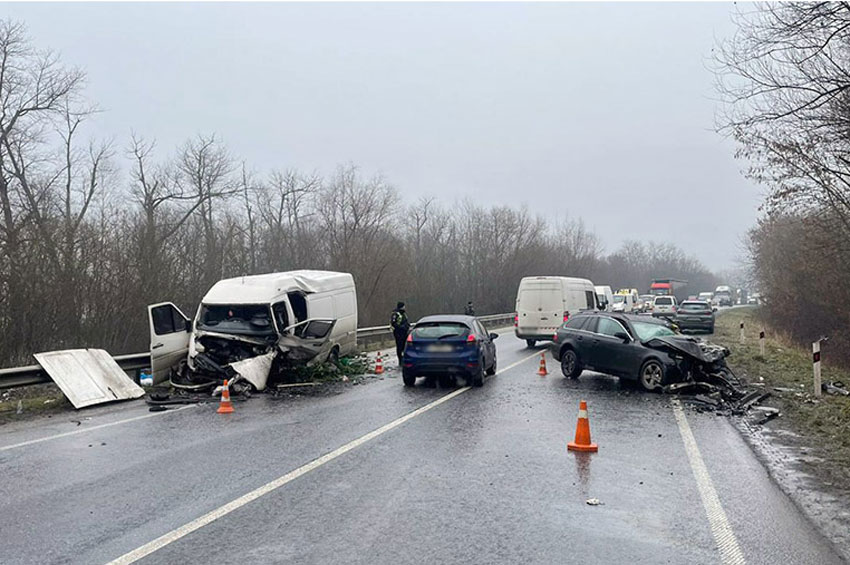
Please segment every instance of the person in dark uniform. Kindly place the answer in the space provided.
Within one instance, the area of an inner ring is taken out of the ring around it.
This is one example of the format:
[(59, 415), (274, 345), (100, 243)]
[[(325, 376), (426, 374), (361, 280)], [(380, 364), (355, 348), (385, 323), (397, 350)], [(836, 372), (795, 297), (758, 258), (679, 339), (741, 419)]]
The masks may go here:
[(410, 328), (410, 324), (406, 314), (404, 302), (398, 302), (396, 307), (391, 314), (391, 325), (396, 344), (397, 354), (399, 362), (399, 366), (401, 366), (403, 353), (406, 341)]
[(468, 301), (468, 302), (465, 308), (464, 314), (468, 316), (475, 316), (475, 313), (472, 301)]

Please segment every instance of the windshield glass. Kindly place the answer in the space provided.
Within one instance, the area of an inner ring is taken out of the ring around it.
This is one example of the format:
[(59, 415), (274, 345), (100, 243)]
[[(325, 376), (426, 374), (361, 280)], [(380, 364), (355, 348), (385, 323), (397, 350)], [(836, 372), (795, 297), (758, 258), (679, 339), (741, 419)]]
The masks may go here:
[(440, 339), (458, 337), (466, 338), (469, 332), (469, 328), (464, 324), (457, 322), (430, 322), (432, 323), (417, 324), (413, 331), (414, 339)]
[(615, 295), (614, 298), (614, 303), (621, 303), (625, 301), (625, 295)]
[(708, 304), (704, 302), (685, 302), (680, 305), (680, 310), (689, 311), (700, 311), (711, 310)]
[(271, 320), (270, 305), (264, 304), (214, 305), (202, 304), (199, 320), (198, 327), (209, 331), (245, 335), (270, 335), (276, 333)]
[(645, 322), (632, 322), (632, 325), (640, 341), (646, 341), (658, 337), (675, 336), (676, 334), (670, 329), (662, 325)]

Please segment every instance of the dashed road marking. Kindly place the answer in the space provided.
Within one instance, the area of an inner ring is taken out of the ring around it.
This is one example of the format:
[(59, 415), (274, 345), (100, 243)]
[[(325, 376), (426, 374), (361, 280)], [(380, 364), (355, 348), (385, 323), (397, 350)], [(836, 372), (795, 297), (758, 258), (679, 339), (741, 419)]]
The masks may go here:
[(723, 508), (682, 407), (677, 399), (673, 399), (672, 405), (674, 414), (685, 448), (686, 453), (695, 478), (700, 496), (709, 521), (711, 530), (720, 554), (722, 565), (745, 565), (746, 562), (737, 540)]
[(62, 438), (90, 432), (110, 427), (132, 422), (176, 412), (192, 407), (193, 405), (187, 405), (179, 408), (168, 410), (164, 412), (156, 412), (103, 424), (93, 426), (35, 439), (0, 447), (0, 452)]
[[(434, 408), (468, 391), (471, 387), (465, 386), (443, 396), (395, 420), (320, 457), (276, 479), (157, 538), (150, 542), (111, 561), (108, 565), (125, 565), (133, 563), (242, 507), (251, 502), (324, 465)], [(498, 371), (497, 376), (530, 359), (538, 357), (540, 353), (536, 352)]]

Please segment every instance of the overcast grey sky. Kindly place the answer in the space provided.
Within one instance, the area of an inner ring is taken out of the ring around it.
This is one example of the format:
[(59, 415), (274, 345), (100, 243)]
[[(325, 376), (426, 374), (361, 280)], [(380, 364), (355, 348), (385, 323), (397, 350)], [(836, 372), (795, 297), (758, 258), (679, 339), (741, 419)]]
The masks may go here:
[(717, 38), (731, 36), (730, 4), (95, 4), (4, 4), (5, 16), (26, 22), (35, 44), (60, 50), (65, 61), (88, 71), (88, 95), (106, 111), (96, 119), (99, 132), (125, 144), (131, 130), (157, 140), (162, 154), (198, 132), (218, 132), (234, 153), (260, 171), (289, 167), (328, 173), (339, 163), (355, 163), (368, 175), (381, 171), (410, 202), (420, 195), (435, 196), (448, 205), (465, 195), (492, 204), (524, 205), (554, 221), (561, 214), (583, 218), (612, 252), (624, 239), (672, 241), (716, 270), (730, 266), (741, 252), (739, 240), (756, 219), (760, 190), (740, 175), (744, 164), (733, 159), (734, 144), (713, 132), (715, 105), (707, 59)]

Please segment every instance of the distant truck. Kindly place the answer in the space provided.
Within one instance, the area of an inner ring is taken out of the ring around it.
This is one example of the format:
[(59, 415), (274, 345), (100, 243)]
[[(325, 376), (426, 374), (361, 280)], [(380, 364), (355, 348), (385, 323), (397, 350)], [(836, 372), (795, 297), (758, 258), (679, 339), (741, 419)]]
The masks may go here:
[(688, 283), (688, 281), (673, 279), (655, 279), (651, 281), (650, 290), (650, 294), (657, 296), (674, 296), (678, 299), (685, 298), (684, 290)]
[(716, 288), (713, 299), (715, 304), (719, 306), (732, 306), (735, 302), (734, 294), (730, 286), (722, 285)]

